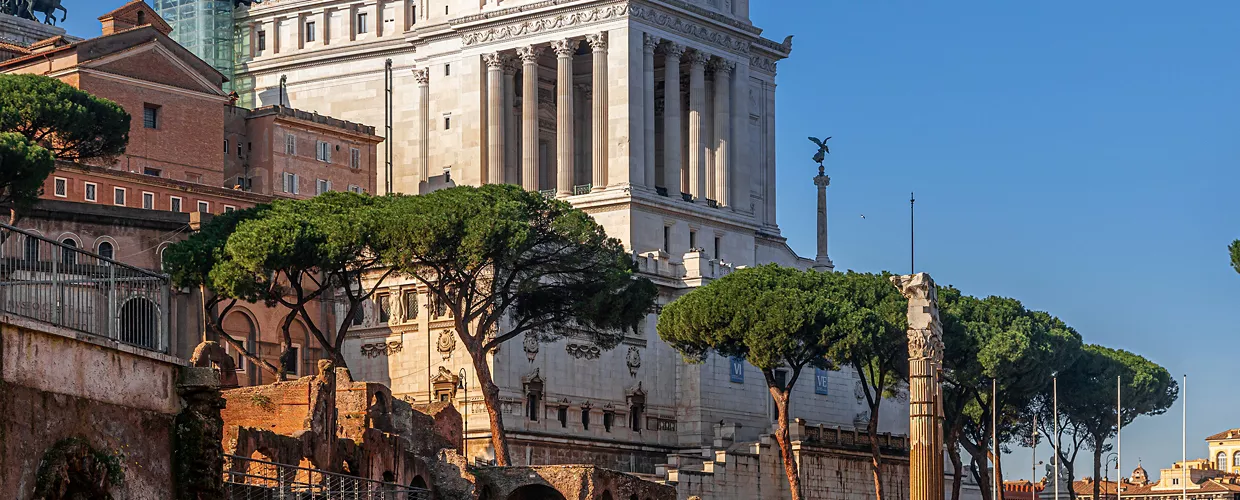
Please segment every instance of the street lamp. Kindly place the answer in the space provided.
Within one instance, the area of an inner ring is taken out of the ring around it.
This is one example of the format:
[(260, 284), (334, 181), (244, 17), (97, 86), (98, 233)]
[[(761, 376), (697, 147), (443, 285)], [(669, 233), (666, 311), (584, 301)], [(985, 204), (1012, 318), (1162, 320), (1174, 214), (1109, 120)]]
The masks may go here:
[(464, 392), (464, 397), (462, 401), (463, 426), (462, 445), (462, 454), (468, 461), (467, 454), (468, 413), (468, 390), (466, 380), (466, 372), (464, 368), (461, 368), (458, 375), (458, 388)]
[[(1109, 483), (1109, 470), (1111, 470), (1111, 463), (1116, 462), (1117, 478), (1117, 493), (1122, 481), (1122, 475), (1118, 470), (1118, 454), (1115, 452), (1110, 452), (1107, 456), (1104, 468), (1104, 484)], [(1105, 493), (1105, 488), (1103, 490)]]

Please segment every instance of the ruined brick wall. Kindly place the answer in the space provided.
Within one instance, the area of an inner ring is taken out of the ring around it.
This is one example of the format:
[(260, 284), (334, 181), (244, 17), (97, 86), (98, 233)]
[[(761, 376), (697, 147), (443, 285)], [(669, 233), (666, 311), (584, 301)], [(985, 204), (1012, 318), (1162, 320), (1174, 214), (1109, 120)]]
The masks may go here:
[(396, 408), (407, 407), (411, 409), (411, 421), (407, 436), (420, 453), (433, 454), (436, 450), (447, 448), (459, 450), (463, 432), (463, 417), (451, 402), (437, 402), (429, 404), (410, 405), (400, 400)]
[(80, 437), (97, 450), (118, 456), (124, 468), (124, 480), (114, 493), (120, 498), (172, 498), (171, 463), (171, 432), (174, 416), (180, 409), (174, 388), (179, 362), (173, 358), (113, 344), (96, 339), (81, 337), (70, 331), (18, 318), (0, 316), (0, 490), (5, 498), (22, 500), (30, 498), (37, 484), (36, 473), (46, 451), (63, 438)]
[[(569, 500), (594, 500), (608, 498), (619, 500), (634, 498), (645, 500), (677, 500), (677, 491), (673, 487), (656, 483), (628, 474), (590, 466), (564, 465), (521, 467), (486, 467), (473, 470), (481, 499), (493, 500), (511, 498), (543, 498), (540, 490), (545, 486), (557, 491)], [(756, 497), (735, 497), (740, 498), (760, 498)]]
[(269, 385), (239, 388), (224, 391), (224, 397), (227, 401), (227, 407), (222, 411), (227, 435), (230, 427), (240, 426), (267, 430), (284, 435), (291, 435), (300, 430), (304, 430), (309, 409), (310, 391), (313, 377), (306, 377), (295, 381), (277, 382)]

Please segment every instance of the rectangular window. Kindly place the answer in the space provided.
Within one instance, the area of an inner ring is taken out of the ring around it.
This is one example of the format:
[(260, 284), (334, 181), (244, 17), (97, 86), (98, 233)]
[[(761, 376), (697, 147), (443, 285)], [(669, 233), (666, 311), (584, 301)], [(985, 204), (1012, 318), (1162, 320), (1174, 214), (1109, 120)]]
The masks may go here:
[(224, 205), (224, 213), (228, 213), (232, 212), (236, 210), (236, 207), (229, 205)]
[(390, 294), (379, 294), (376, 300), (379, 313), (379, 320), (381, 324), (387, 324), (390, 320)]
[(97, 184), (89, 182), (85, 182), (85, 201), (93, 202), (97, 200)]
[(721, 237), (715, 237), (713, 243), (714, 243), (713, 248), (713, 253), (711, 257), (715, 259), (720, 259), (721, 245)]
[(258, 31), (256, 35), (257, 41), (257, 50), (261, 52), (266, 50), (266, 35), (265, 31)]
[(690, 251), (695, 251), (697, 248), (696, 231), (691, 230), (689, 233), (689, 247)]
[(126, 202), (126, 188), (116, 187), (114, 189), (114, 204), (120, 206), (125, 206)]
[(603, 416), (604, 431), (610, 433), (614, 422), (614, 418), (615, 414), (612, 412), (605, 412)]
[(202, 184), (202, 175), (195, 173), (186, 173), (186, 180), (193, 183)]
[(155, 198), (154, 193), (148, 192), (142, 192), (142, 208), (147, 209), (154, 209), (154, 200)]
[(290, 355), (287, 359), (283, 359), (283, 368), (285, 372), (294, 376), (300, 376), (300, 369), (301, 361), (300, 344), (291, 344), (289, 347)]
[[(242, 353), (232, 346), (232, 344), (228, 342), (221, 342), (223, 345), (227, 354), (234, 359), (236, 371), (241, 372), (246, 371), (246, 359)], [(247, 350), (252, 351), (252, 344), (247, 340), (238, 340), (246, 346)]]
[(404, 301), (403, 305), (404, 309), (405, 321), (412, 321), (416, 319), (418, 315), (419, 306), (418, 303), (418, 293), (415, 291), (406, 291), (404, 294)]
[(567, 407), (559, 407), (557, 413), (557, 418), (563, 429), (567, 426)]
[(182, 198), (174, 196), (170, 196), (170, 211), (175, 212), (182, 212)]
[(451, 128), (451, 116), (445, 116), (444, 119), (444, 130), (450, 130)]
[(210, 203), (206, 201), (198, 201), (197, 208), (198, 212), (205, 213), (210, 213)]
[(322, 179), (316, 179), (316, 195), (325, 193), (331, 191), (331, 185), (330, 181)]
[(226, 154), (230, 151), (229, 146), (229, 140), (225, 139), (224, 142), (224, 151)]
[(350, 167), (354, 169), (360, 168), (361, 164), (360, 150), (356, 148), (350, 148)]
[(363, 34), (368, 32), (368, 17), (367, 13), (357, 13), (357, 34)]
[(665, 226), (663, 233), (663, 245), (662, 250), (666, 253), (670, 253), (670, 226)]
[(144, 127), (150, 129), (158, 129), (159, 121), (159, 106), (147, 103), (148, 104), (144, 104), (143, 119)]
[(327, 162), (331, 162), (331, 148), (330, 144), (324, 141), (317, 141), (317, 154), (316, 156), (319, 161)]
[(285, 150), (286, 154), (291, 155), (296, 155), (296, 137), (292, 134), (286, 134), (286, 146)]
[(162, 177), (162, 172), (160, 169), (145, 167), (143, 170), (144, 175), (156, 177)]
[(237, 157), (242, 159), (243, 155), (243, 148), (242, 144), (238, 143), (237, 146)]
[(450, 63), (444, 65), (444, 76), (450, 76), (451, 72)]
[(291, 194), (299, 194), (299, 175), (286, 172), (283, 175), (284, 192)]
[(352, 184), (347, 187), (348, 191), (354, 193), (359, 194), (363, 194), (366, 192), (360, 186), (354, 185), (353, 186)]
[(316, 23), (313, 21), (307, 21), (305, 24), (305, 42), (315, 42), (315, 31)]
[(54, 195), (57, 197), (67, 197), (67, 179), (58, 177), (54, 178)]

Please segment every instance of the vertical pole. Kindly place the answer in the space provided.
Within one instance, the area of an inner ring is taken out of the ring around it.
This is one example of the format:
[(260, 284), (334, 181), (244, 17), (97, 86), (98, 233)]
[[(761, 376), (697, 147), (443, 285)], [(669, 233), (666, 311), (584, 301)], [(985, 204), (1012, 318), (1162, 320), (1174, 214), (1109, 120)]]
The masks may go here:
[(1186, 453), (1187, 399), (1187, 377), (1185, 373), (1183, 376), (1182, 392), (1183, 396), (1182, 401), (1182, 458), (1181, 467), (1182, 477), (1181, 481), (1182, 489), (1182, 499), (1187, 500), (1187, 481), (1188, 479)]
[(1122, 462), (1122, 376), (1117, 376), (1117, 436), (1116, 453), (1117, 459), (1116, 463), (1117, 477), (1116, 494), (1118, 500), (1122, 499), (1122, 488), (1123, 484), (1121, 464)]
[(1037, 429), (1037, 416), (1035, 412), (1033, 415), (1032, 438), (1032, 443), (1031, 476), (1030, 483), (1032, 484), (1036, 482), (1037, 465), (1036, 455), (1038, 430)]
[(390, 58), (385, 61), (385, 190), (385, 194), (392, 192), (393, 184), (393, 161), (392, 157), (393, 151), (393, 86), (392, 61)]
[(915, 203), (914, 193), (910, 191), (910, 274), (915, 274), (915, 221), (914, 217), (915, 213), (914, 209)]
[(1057, 375), (1053, 377), (1053, 404), (1054, 426), (1054, 434), (1052, 437), (1054, 440), (1054, 452), (1055, 458), (1054, 462), (1055, 500), (1059, 500), (1060, 480), (1060, 464), (1058, 415), (1057, 406)]
[(993, 472), (992, 473), (992, 500), (999, 500), (998, 460), (997, 425), (997, 380), (992, 378), (992, 442), (991, 440)]

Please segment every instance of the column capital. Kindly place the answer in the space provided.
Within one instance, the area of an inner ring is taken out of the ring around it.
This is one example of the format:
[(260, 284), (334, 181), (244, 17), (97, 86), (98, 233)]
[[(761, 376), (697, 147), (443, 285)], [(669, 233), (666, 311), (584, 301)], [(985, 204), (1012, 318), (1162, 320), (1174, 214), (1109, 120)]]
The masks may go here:
[(512, 58), (505, 58), (503, 66), (503, 73), (507, 76), (511, 76), (515, 75), (520, 68), (521, 64), (518, 59)]
[(420, 85), (427, 85), (429, 82), (429, 69), (413, 69), (412, 72), (416, 82)]
[(492, 53), (484, 54), (483, 59), (488, 69), (502, 69), (507, 59), (500, 52), (494, 52)]
[(829, 176), (825, 175), (821, 175), (814, 177), (814, 183), (817, 187), (826, 189), (830, 184), (830, 180)]
[(704, 67), (710, 59), (710, 55), (700, 50), (695, 50), (689, 55), (691, 66), (698, 67)]
[(736, 63), (722, 58), (715, 57), (717, 58), (712, 58), (709, 64), (709, 68), (717, 74), (729, 74), (734, 71)]
[(673, 58), (680, 58), (685, 52), (685, 48), (684, 46), (672, 41), (666, 41), (663, 45), (663, 53), (667, 56)]
[(562, 40), (558, 40), (551, 42), (552, 50), (556, 53), (557, 57), (570, 57), (574, 55), (577, 50), (578, 43), (575, 39), (567, 38)]
[(593, 52), (605, 52), (607, 49), (607, 37), (605, 32), (598, 33), (587, 35), (586, 39), (590, 46)]
[(643, 49), (644, 53), (648, 54), (652, 54), (658, 46), (662, 41), (661, 39), (646, 32), (643, 36)]
[(517, 49), (517, 54), (520, 60), (525, 64), (536, 64), (544, 49), (542, 46), (529, 45), (529, 46), (521, 47)]

